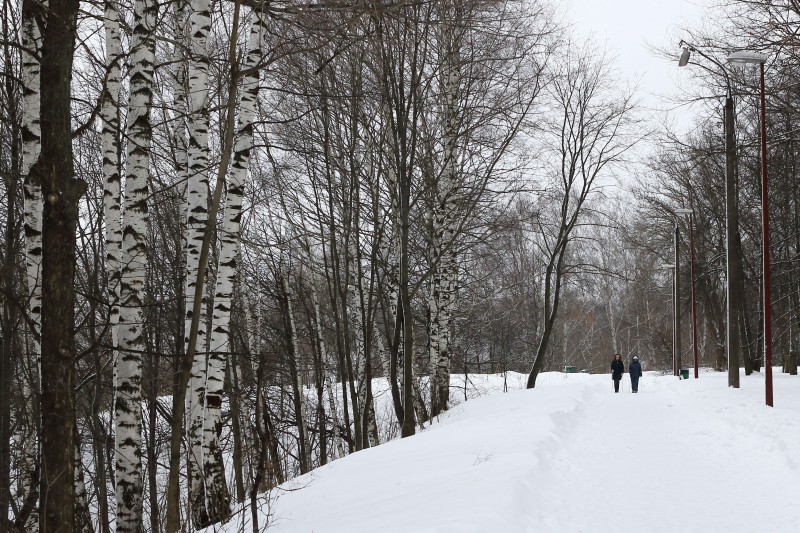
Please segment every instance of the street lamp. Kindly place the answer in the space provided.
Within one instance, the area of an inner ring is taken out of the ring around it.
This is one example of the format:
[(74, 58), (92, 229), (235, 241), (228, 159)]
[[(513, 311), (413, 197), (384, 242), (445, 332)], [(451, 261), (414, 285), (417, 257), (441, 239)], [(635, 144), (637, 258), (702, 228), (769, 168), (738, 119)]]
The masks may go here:
[[(734, 116), (732, 93), (728, 73), (723, 65), (694, 46), (682, 40), (678, 43), (683, 49), (678, 66), (687, 66), (691, 52), (696, 52), (719, 68), (725, 79), (727, 91), (724, 109), (725, 146), (726, 160), (725, 170), (726, 220), (726, 282), (727, 340), (726, 344), (728, 365), (728, 386), (739, 388), (739, 373), (741, 345), (739, 332), (741, 303), (739, 276), (741, 259), (738, 248), (738, 196), (735, 169), (735, 149)], [(715, 74), (718, 73), (702, 65), (697, 65)]]
[(767, 58), (765, 54), (748, 51), (732, 52), (728, 57), (728, 62), (742, 64), (758, 64), (760, 68), (761, 138), (762, 186), (762, 273), (764, 317), (764, 340), (765, 362), (766, 402), (767, 406), (773, 406), (772, 357), (771, 299), (770, 278), (770, 254), (768, 216), (767, 148), (766, 131), (765, 92), (764, 70)]
[[(673, 308), (673, 375), (677, 376), (678, 372), (680, 356), (680, 344), (681, 344), (679, 324), (680, 314), (678, 294), (679, 284), (677, 254), (675, 264), (665, 264), (661, 265), (661, 269), (668, 269), (672, 270), (673, 276), (672, 290)], [(677, 230), (676, 232), (676, 244), (677, 242)]]
[(694, 376), (697, 380), (699, 376), (699, 362), (698, 351), (697, 328), (695, 273), (695, 252), (693, 238), (693, 209), (679, 208), (674, 211), (679, 215), (689, 215), (689, 229), (690, 251), (691, 288), (692, 316), (692, 332), (693, 344), (694, 366)]

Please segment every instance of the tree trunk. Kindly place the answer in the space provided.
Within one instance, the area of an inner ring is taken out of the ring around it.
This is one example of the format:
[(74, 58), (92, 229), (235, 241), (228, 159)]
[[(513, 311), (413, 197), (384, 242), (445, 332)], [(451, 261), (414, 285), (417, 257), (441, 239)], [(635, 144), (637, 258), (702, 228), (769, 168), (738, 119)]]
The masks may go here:
[(116, 360), (116, 386), (115, 409), (116, 532), (140, 533), (142, 526), (142, 499), (143, 485), (141, 457), (142, 451), (142, 355), (145, 350), (143, 322), (144, 285), (147, 266), (148, 199), (149, 165), (152, 128), (150, 117), (155, 49), (154, 30), (158, 13), (158, 4), (153, 0), (137, 0), (134, 9), (135, 18), (132, 48), (129, 108), (127, 118), (128, 149), (123, 230), (123, 262), (121, 270), (121, 285), (119, 343), (119, 354)]
[[(226, 206), (222, 231), (219, 237), (221, 244), (218, 260), (211, 337), (206, 377), (202, 443), (206, 513), (209, 525), (226, 520), (230, 515), (230, 499), (225, 478), (222, 454), (218, 441), (218, 433), (222, 423), (221, 410), (224, 381), (225, 364), (228, 359), (230, 315), (234, 284), (237, 278), (242, 202), (253, 142), (253, 120), (256, 110), (263, 29), (260, 15), (254, 11), (254, 19), (248, 43), (248, 52), (242, 90), (241, 108), (230, 175), (227, 184)], [(230, 81), (235, 85), (237, 80), (235, 74)]]
[(106, 445), (109, 437), (105, 427), (105, 423), (101, 412), (106, 411), (102, 404), (105, 393), (104, 381), (98, 378), (103, 374), (103, 364), (99, 356), (95, 361), (94, 371), (96, 376), (90, 413), (91, 420), (90, 425), (91, 429), (93, 453), (95, 466), (95, 484), (97, 493), (96, 497), (98, 506), (97, 517), (100, 533), (110, 533), (110, 521), (108, 505), (107, 482)]
[(409, 275), (409, 239), (410, 179), (406, 178), (405, 185), (401, 185), (401, 199), (400, 203), (401, 219), (400, 281), (399, 288), (402, 318), (403, 374), (403, 398), (404, 402), (403, 409), (404, 416), (401, 431), (402, 438), (414, 435), (416, 430), (414, 402), (413, 377), (413, 315), (411, 307), (411, 301)]
[(302, 475), (311, 469), (311, 450), (307, 435), (307, 430), (305, 426), (306, 406), (305, 396), (299, 367), (297, 341), (297, 334), (293, 312), (292, 293), (288, 280), (288, 276), (283, 276), (283, 287), (286, 304), (285, 312), (287, 344), (289, 355), (288, 359), (292, 381), (295, 415), (295, 421), (298, 429), (299, 461), (299, 467)]
[[(208, 35), (211, 25), (210, 0), (191, 0), (190, 27), (190, 57), (188, 71), (189, 97), (189, 123), (187, 209), (186, 302), (185, 351), (189, 353), (188, 344), (194, 310), (194, 298), (196, 285), (205, 286), (205, 278), (198, 278), (200, 255), (208, 218), (207, 207), (209, 192), (209, 148), (208, 139), (209, 117), (208, 84), (209, 55), (208, 50)], [(194, 526), (199, 528), (210, 524), (205, 502), (203, 465), (204, 461), (203, 437), (207, 360), (206, 321), (202, 313), (206, 306), (206, 297), (203, 289), (202, 294), (201, 316), (197, 317), (198, 329), (187, 394), (187, 431), (190, 450), (188, 455), (190, 507)]]
[[(5, 225), (4, 261), (2, 268), (2, 287), (4, 294), (2, 305), (2, 347), (0, 347), (0, 531), (8, 531), (11, 526), (9, 519), (12, 499), (11, 474), (11, 455), (12, 429), (11, 413), (12, 385), (14, 381), (14, 355), (20, 351), (17, 339), (19, 335), (17, 307), (12, 303), (12, 295), (16, 296), (18, 292), (16, 280), (16, 261), (19, 251), (19, 234), (18, 211), (16, 207), (19, 187), (21, 141), (16, 99), (11, 96), (16, 94), (16, 84), (9, 75), (5, 81), (6, 93), (9, 98), (8, 113), (10, 132), (12, 136), (10, 150), (10, 179), (4, 180), (7, 197)], [(12, 69), (12, 61), (9, 47), (4, 47), (4, 69), (9, 73)], [(6, 38), (10, 37), (4, 32)]]
[(79, 201), (87, 185), (75, 177), (72, 152), (71, 115), (70, 111), (73, 52), (76, 40), (79, 3), (74, 0), (54, 0), (50, 2), (46, 31), (43, 36), (41, 59), (41, 108), (48, 111), (41, 114), (41, 157), (31, 171), (32, 177), (39, 178), (44, 202), (42, 221), (42, 251), (41, 398), (42, 462), (40, 485), (40, 532), (45, 533), (74, 531), (74, 432), (75, 415), (73, 377), (74, 361), (74, 288), (76, 229)]
[(457, 204), (456, 199), (458, 173), (457, 162), (459, 131), (459, 89), (461, 82), (460, 51), (463, 28), (458, 1), (443, 3), (441, 41), (444, 56), (442, 68), (441, 87), (444, 115), (442, 128), (444, 148), (441, 175), (435, 187), (433, 232), (432, 241), (433, 253), (432, 262), (431, 293), (429, 303), (430, 325), (430, 345), (431, 418), (448, 409), (450, 373), (450, 343), (452, 331), (453, 308), (457, 287), (457, 270), (455, 240), (457, 226), (456, 213)]
[(75, 446), (74, 450), (75, 456), (74, 482), (75, 486), (75, 499), (74, 503), (75, 523), (74, 531), (77, 533), (93, 533), (93, 527), (92, 520), (84, 478), (84, 471), (82, 463), (81, 448), (79, 436), (76, 425), (75, 430)]
[(232, 355), (231, 364), (227, 366), (228, 380), (230, 384), (230, 392), (229, 396), (230, 400), (233, 446), (233, 466), (235, 479), (236, 493), (236, 501), (241, 504), (244, 503), (246, 496), (244, 482), (244, 446), (243, 439), (244, 435), (241, 429), (241, 392), (239, 373), (239, 359), (236, 355)]
[[(22, 373), (32, 378), (23, 382), (23, 393), (28, 424), (17, 431), (23, 467), (20, 473), (20, 496), (23, 501), (34, 492), (38, 493), (34, 471), (39, 463), (39, 414), (33, 405), (40, 390), (42, 285), (41, 281), (42, 253), (42, 195), (40, 177), (32, 174), (31, 169), (38, 159), (41, 147), (40, 98), (40, 66), (37, 55), (41, 53), (42, 41), (39, 23), (44, 23), (44, 15), (39, 4), (32, 1), (22, 1), (22, 46), (21, 50), (23, 98), (22, 115), (22, 162), (20, 172), (24, 179), (24, 222), (27, 293), (30, 332), (24, 345), (28, 348), (25, 361), (20, 362)], [(27, 532), (35, 533), (38, 529), (38, 508), (33, 508), (25, 524)]]
[(105, 231), (107, 286), (109, 305), (109, 324), (111, 333), (112, 361), (116, 358), (116, 349), (118, 345), (119, 302), (120, 294), (120, 268), (122, 248), (121, 207), (121, 160), (119, 136), (119, 100), (122, 56), (119, 14), (116, 1), (106, 0), (104, 16), (107, 78), (101, 105), (103, 165), (104, 188), (103, 192)]
[[(175, 376), (173, 383), (172, 414), (174, 418), (170, 433), (169, 452), (169, 469), (166, 492), (166, 506), (165, 529), (167, 533), (175, 533), (180, 526), (180, 476), (184, 422), (183, 416), (186, 393), (184, 372), (189, 372), (185, 368), (185, 338), (188, 333), (179, 327), (180, 341), (176, 342), (175, 351), (176, 356), (174, 368)], [(178, 183), (177, 190), (182, 198), (188, 194), (188, 150), (186, 136), (186, 121), (185, 117), (188, 113), (186, 78), (187, 60), (185, 52), (188, 39), (186, 35), (187, 4), (184, 0), (175, 6), (175, 19), (173, 30), (176, 40), (173, 50), (173, 55), (176, 59), (171, 80), (174, 96), (175, 124), (172, 136), (175, 154), (175, 169)], [(175, 294), (185, 305), (178, 305), (178, 320), (185, 323), (187, 298), (184, 292), (185, 284), (185, 271), (175, 279)], [(188, 243), (186, 239), (186, 228), (188, 213), (183, 211), (180, 228), (183, 255), (178, 257), (185, 260)]]
[(795, 351), (791, 351), (786, 358), (786, 360), (784, 372), (790, 375), (798, 375), (798, 352)]
[[(153, 332), (155, 350), (149, 359), (149, 390), (147, 406), (148, 410), (147, 459), (148, 486), (150, 525), (150, 532), (155, 533), (160, 532), (160, 512), (158, 488), (158, 465), (159, 467), (157, 438), (158, 426), (158, 418), (157, 413), (159, 385), (159, 359), (162, 352), (161, 331)], [(160, 322), (156, 320), (156, 328)]]
[[(121, 293), (122, 230), (121, 221), (121, 154), (119, 101), (122, 62), (120, 16), (117, 3), (112, 0), (105, 0), (104, 17), (106, 60), (106, 82), (101, 104), (103, 166), (103, 217), (105, 224), (105, 266), (107, 274), (106, 294), (109, 308), (109, 327), (111, 335), (111, 354), (112, 366), (116, 371), (119, 341), (119, 302)], [(95, 445), (95, 459), (97, 467), (97, 484), (101, 531), (108, 531), (108, 513), (104, 447)], [(98, 411), (101, 392), (100, 385), (101, 366), (98, 360), (96, 367), (96, 385), (92, 414), (93, 439), (102, 438), (101, 444), (105, 444), (104, 432), (99, 432), (102, 422)]]
[(543, 366), (545, 356), (553, 330), (559, 307), (560, 292), (563, 273), (563, 264), (566, 253), (567, 241), (566, 236), (555, 249), (555, 253), (550, 260), (545, 277), (545, 293), (544, 297), (545, 307), (543, 332), (537, 350), (533, 366), (527, 381), (526, 388), (534, 388), (536, 380)]
[(321, 360), (324, 386), (327, 391), (328, 401), (328, 410), (331, 417), (333, 428), (332, 436), (333, 452), (333, 458), (343, 457), (345, 453), (342, 443), (339, 417), (335, 399), (335, 393), (331, 374), (335, 374), (336, 363), (333, 357), (326, 348), (323, 335), (323, 327), (320, 309), (319, 299), (315, 281), (312, 278), (311, 283), (312, 301), (314, 309), (314, 334), (318, 352)]

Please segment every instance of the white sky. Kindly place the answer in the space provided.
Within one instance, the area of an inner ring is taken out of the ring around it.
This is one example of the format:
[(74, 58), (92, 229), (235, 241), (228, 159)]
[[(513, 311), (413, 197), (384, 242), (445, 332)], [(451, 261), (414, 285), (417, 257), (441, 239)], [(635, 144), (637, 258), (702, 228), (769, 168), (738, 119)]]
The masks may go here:
[[(616, 67), (632, 86), (638, 84), (638, 94), (645, 107), (663, 109), (668, 106), (661, 96), (676, 93), (676, 80), (680, 81), (684, 76), (677, 68), (678, 41), (681, 37), (680, 27), (697, 27), (701, 25), (706, 10), (703, 6), (710, 0), (565, 0), (564, 5), (567, 21), (573, 23), (579, 34), (593, 37), (600, 46), (605, 45), (611, 55), (616, 57)], [(663, 58), (656, 57), (647, 46), (675, 48), (675, 61), (670, 63)], [(671, 117), (684, 124), (684, 117)]]
[[(690, 82), (690, 73), (678, 67), (677, 62), (679, 52), (678, 41), (685, 36), (682, 28), (702, 28), (708, 10), (704, 7), (714, 0), (554, 0), (565, 18), (564, 23), (574, 25), (576, 38), (591, 37), (600, 48), (604, 46), (620, 77), (619, 83), (635, 88), (640, 112), (649, 122), (648, 130), (657, 131), (666, 127), (678, 132), (688, 132), (693, 126), (698, 111), (691, 105), (678, 105), (673, 98), (681, 93), (679, 86)], [(655, 147), (648, 140), (638, 145), (629, 156), (633, 163), (617, 175), (617, 183), (625, 192), (635, 175), (647, 176), (647, 169), (643, 162)], [(674, 58), (670, 60), (656, 55), (650, 48), (674, 49)]]

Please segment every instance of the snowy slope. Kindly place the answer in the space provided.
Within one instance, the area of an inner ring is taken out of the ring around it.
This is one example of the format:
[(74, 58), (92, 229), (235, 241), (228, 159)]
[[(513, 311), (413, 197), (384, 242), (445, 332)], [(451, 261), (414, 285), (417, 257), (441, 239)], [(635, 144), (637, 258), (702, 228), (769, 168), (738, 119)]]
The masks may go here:
[[(787, 532), (800, 530), (800, 378), (775, 373), (775, 408), (764, 407), (762, 377), (742, 377), (742, 389), (727, 389), (725, 373), (708, 373), (698, 380), (678, 381), (670, 376), (644, 375), (639, 394), (613, 394), (609, 375), (543, 374), (532, 391), (518, 390), (485, 396), (459, 405), (419, 435), (354, 454), (291, 481), (259, 500), (261, 527), (269, 515), (270, 533), (363, 533), (576, 532)], [(226, 533), (252, 531), (249, 508), (244, 508), (226, 525), (214, 530)], [(485, 387), (502, 390), (502, 377), (487, 378)], [(515, 375), (508, 385), (518, 387), (524, 382)]]

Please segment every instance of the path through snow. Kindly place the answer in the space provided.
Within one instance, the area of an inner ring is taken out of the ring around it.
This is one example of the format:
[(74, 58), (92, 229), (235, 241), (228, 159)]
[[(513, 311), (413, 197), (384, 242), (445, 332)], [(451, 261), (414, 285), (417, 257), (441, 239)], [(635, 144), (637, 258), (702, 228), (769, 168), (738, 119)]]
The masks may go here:
[[(644, 375), (639, 394), (612, 392), (610, 376), (542, 374), (535, 390), (487, 395), (455, 407), (432, 426), (413, 438), (398, 440), (343, 458), (287, 483), (259, 501), (261, 526), (270, 514), (270, 533), (537, 533), (692, 532), (761, 533), (798, 531), (800, 508), (800, 378), (776, 373), (774, 409), (763, 405), (763, 379), (758, 376), (743, 377), (740, 391), (726, 387), (726, 374), (708, 372), (698, 380), (678, 381), (671, 376)], [(226, 533), (252, 531), (246, 506), (225, 526), (213, 529)], [(472, 376), (470, 386), (489, 392), (503, 390), (501, 376)], [(512, 383), (521, 388), (526, 376), (514, 375)]]
[[(757, 420), (760, 415), (773, 418), (776, 413), (752, 403), (753, 393), (732, 391), (726, 390), (724, 376), (707, 374), (703, 377), (713, 383), (679, 382), (663, 378), (644, 380), (644, 390), (639, 394), (622, 393), (615, 395), (594, 387), (577, 410), (561, 421), (557, 449), (542, 466), (542, 475), (537, 492), (541, 503), (534, 515), (535, 531), (587, 532), (674, 531), (785, 532), (800, 527), (800, 476), (796, 422), (784, 432), (779, 425)], [(788, 443), (792, 442), (794, 457), (790, 454)]]

